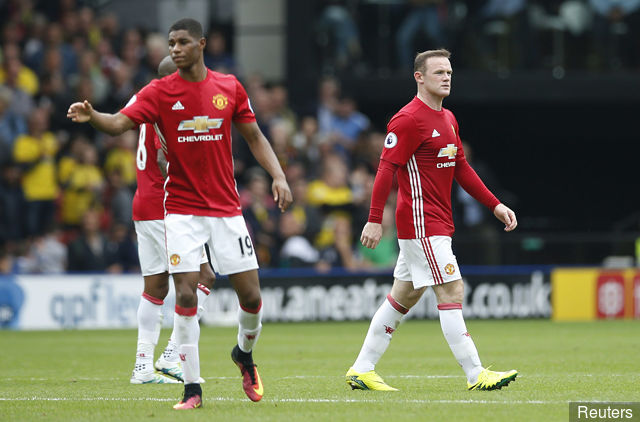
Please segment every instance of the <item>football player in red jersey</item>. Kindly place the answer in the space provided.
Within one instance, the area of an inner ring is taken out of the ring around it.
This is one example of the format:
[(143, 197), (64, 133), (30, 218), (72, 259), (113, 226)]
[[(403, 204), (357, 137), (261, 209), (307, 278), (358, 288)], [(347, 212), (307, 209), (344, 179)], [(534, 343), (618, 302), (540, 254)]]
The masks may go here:
[(198, 351), (199, 325), (195, 317), (197, 310), (196, 288), (198, 281), (202, 244), (207, 243), (210, 248), (212, 264), (218, 273), (228, 275), (240, 301), (238, 343), (233, 349), (232, 358), (242, 372), (244, 391), (252, 401), (259, 401), (263, 394), (263, 386), (252, 357), (252, 351), (261, 330), (261, 299), (255, 252), (241, 210), (233, 172), (231, 129), (232, 122), (244, 138), (257, 160), (273, 178), (272, 189), (274, 200), (283, 212), (292, 203), (292, 195), (283, 171), (268, 141), (259, 129), (245, 89), (233, 75), (225, 75), (206, 69), (203, 60), (205, 41), (200, 23), (192, 19), (181, 19), (172, 25), (168, 32), (169, 51), (179, 71), (162, 79), (152, 81), (133, 97), (129, 104), (116, 114), (100, 113), (87, 101), (71, 104), (67, 114), (74, 122), (88, 122), (98, 130), (111, 134), (119, 134), (141, 123), (153, 124), (168, 162), (165, 190), (165, 224), (169, 270), (174, 278), (176, 290), (176, 337), (183, 366), (185, 387), (183, 399), (174, 408), (179, 409), (200, 408), (202, 392), (199, 382), (199, 362)]
[(414, 64), (414, 78), (417, 84), (417, 95), (390, 120), (373, 190), (369, 218), (362, 231), (361, 242), (366, 247), (375, 249), (381, 238), (383, 209), (391, 189), (393, 177), (397, 174), (398, 188), (396, 219), (400, 250), (394, 273), (394, 281), (391, 291), (374, 316), (359, 355), (346, 375), (346, 381), (354, 389), (393, 391), (373, 369), (387, 348), (400, 320), (420, 298), (428, 286), (432, 287), (437, 299), (442, 331), (456, 359), (466, 374), (468, 390), (490, 390), (502, 388), (517, 377), (517, 371), (497, 372), (482, 367), (475, 345), (466, 328), (462, 312), (464, 286), (456, 259), (451, 247), (451, 237), (454, 231), (451, 207), (451, 191), (454, 178), (470, 195), (493, 211), (494, 215), (505, 224), (505, 231), (512, 231), (517, 225), (515, 213), (496, 198), (486, 187), (465, 159), (457, 122), (452, 112), (441, 106), (451, 90), (452, 69), (447, 49), (425, 51), (417, 55)]
[[(139, 140), (136, 156), (136, 169), (137, 187), (132, 204), (133, 218), (138, 241), (138, 252), (141, 269), (144, 280), (144, 290), (137, 310), (138, 336), (135, 366), (130, 380), (131, 384), (144, 384), (175, 383), (183, 380), (183, 373), (178, 353), (174, 330), (164, 351), (154, 365), (153, 360), (155, 347), (158, 341), (161, 327), (159, 323), (162, 319), (162, 307), (169, 288), (168, 262), (166, 252), (164, 222), (164, 169), (158, 166), (159, 147), (153, 126), (146, 123), (139, 126)], [(211, 289), (215, 280), (215, 275), (212, 270), (205, 250), (203, 250), (197, 294), (198, 298), (198, 318), (200, 318)], [(159, 65), (158, 73), (161, 78), (178, 70), (168, 55)], [(171, 377), (171, 378), (155, 373), (154, 368)]]

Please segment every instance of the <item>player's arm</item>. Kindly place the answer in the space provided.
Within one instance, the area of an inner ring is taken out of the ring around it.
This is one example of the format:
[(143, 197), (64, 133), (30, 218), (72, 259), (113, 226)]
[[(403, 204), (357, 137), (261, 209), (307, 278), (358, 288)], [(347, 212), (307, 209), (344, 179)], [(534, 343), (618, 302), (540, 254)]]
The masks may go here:
[(514, 230), (517, 226), (517, 220), (514, 212), (508, 207), (501, 203), (494, 208), (493, 213), (499, 220), (505, 224), (504, 230), (508, 232)]
[(108, 134), (114, 136), (121, 134), (134, 127), (135, 123), (125, 115), (121, 113), (112, 114), (99, 112), (94, 109), (90, 102), (86, 100), (83, 102), (77, 102), (72, 104), (69, 108), (66, 116), (73, 121), (79, 123), (89, 122), (95, 128), (100, 131)]
[(382, 219), (385, 204), (391, 189), (394, 174), (400, 166), (407, 162), (421, 143), (421, 138), (417, 131), (417, 125), (412, 114), (400, 112), (393, 117), (389, 123), (384, 145), (373, 188), (369, 218), (363, 229), (361, 236), (361, 243), (366, 247), (372, 249), (376, 248), (382, 236)]
[(514, 212), (495, 197), (485, 185), (477, 174), (465, 159), (457, 160), (455, 172), (455, 179), (465, 191), (492, 211), (499, 220), (505, 224), (504, 230), (508, 232), (514, 230), (517, 225), (517, 220)]
[(259, 128), (256, 122), (244, 123), (235, 122), (235, 125), (248, 144), (251, 151), (254, 156), (260, 164), (273, 178), (272, 191), (274, 199), (283, 213), (288, 208), (292, 201), (292, 194), (283, 171), (273, 150), (268, 141)]
[(398, 168), (398, 165), (381, 158), (378, 168), (373, 187), (370, 211), (368, 220), (363, 229), (361, 236), (361, 242), (366, 248), (375, 249), (379, 243), (382, 236), (382, 219), (385, 205), (391, 189), (394, 175)]

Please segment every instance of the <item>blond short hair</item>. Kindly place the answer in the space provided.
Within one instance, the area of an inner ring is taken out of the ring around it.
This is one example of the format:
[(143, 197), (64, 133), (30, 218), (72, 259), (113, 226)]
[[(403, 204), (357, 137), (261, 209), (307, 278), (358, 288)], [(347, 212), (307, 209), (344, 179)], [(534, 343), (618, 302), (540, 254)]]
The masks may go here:
[(418, 71), (424, 73), (426, 69), (426, 62), (428, 58), (433, 57), (443, 57), (448, 59), (451, 57), (451, 53), (445, 49), (438, 49), (434, 50), (428, 50), (417, 54), (414, 61), (414, 72)]

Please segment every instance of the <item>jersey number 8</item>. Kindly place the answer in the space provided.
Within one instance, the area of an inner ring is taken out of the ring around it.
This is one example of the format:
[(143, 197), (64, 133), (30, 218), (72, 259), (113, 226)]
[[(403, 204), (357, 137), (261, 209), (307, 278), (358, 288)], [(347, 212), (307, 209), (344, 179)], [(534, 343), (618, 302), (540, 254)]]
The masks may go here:
[(136, 154), (136, 163), (137, 167), (140, 171), (144, 171), (146, 167), (147, 155), (147, 151), (145, 147), (146, 129), (148, 125), (144, 124), (140, 126), (138, 147)]

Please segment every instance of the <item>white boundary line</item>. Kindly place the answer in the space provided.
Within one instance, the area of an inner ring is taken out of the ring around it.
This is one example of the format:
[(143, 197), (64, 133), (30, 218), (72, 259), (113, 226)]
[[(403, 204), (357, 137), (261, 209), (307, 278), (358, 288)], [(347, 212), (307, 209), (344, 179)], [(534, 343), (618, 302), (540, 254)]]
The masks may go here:
[[(64, 381), (70, 378), (79, 381), (110, 381), (127, 380), (123, 377), (109, 377), (105, 378), (95, 377), (80, 377), (58, 378), (42, 378), (32, 377), (30, 378), (4, 378), (0, 379), (0, 383), (4, 381), (55, 381), (60, 380)], [(453, 378), (458, 378), (463, 379), (465, 375), (389, 375), (384, 378), (405, 378), (428, 379)], [(297, 375), (293, 376), (287, 376), (274, 378), (275, 380), (294, 379), (342, 379), (344, 375), (311, 375), (307, 376), (303, 375)], [(239, 376), (224, 377), (202, 377), (206, 380), (225, 380), (229, 379), (236, 380), (240, 378)]]
[[(65, 398), (55, 397), (34, 397), (0, 397), (0, 401), (66, 401), (71, 402), (94, 401), (137, 402), (151, 401), (152, 402), (173, 402), (180, 399), (176, 398), (150, 398), (92, 397)], [(555, 400), (517, 400), (509, 401), (487, 400), (448, 400), (411, 399), (407, 400), (394, 400), (394, 403), (421, 404), (494, 404), (503, 405), (526, 404), (566, 404), (571, 401)], [(333, 404), (344, 403), (385, 403), (381, 400), (339, 399), (321, 399), (275, 398), (273, 399), (266, 399), (262, 402), (275, 403), (329, 403)], [(237, 402), (248, 402), (248, 399), (244, 398), (214, 397), (205, 397), (204, 401)], [(579, 400), (570, 400), (573, 401), (581, 401)]]
[[(0, 384), (5, 381), (11, 382), (20, 381), (67, 381), (71, 379), (79, 381), (122, 381), (127, 379), (123, 377), (107, 377), (103, 378), (97, 377), (74, 377), (46, 378), (32, 377), (28, 378), (16, 377), (11, 378), (0, 378)], [(392, 379), (464, 379), (464, 375), (385, 375), (385, 378)], [(288, 376), (272, 378), (272, 380), (299, 379), (342, 379), (344, 375), (295, 375), (293, 376)], [(629, 378), (640, 377), (640, 373), (614, 374), (601, 374), (610, 377), (625, 377)], [(236, 380), (240, 376), (219, 377), (214, 376), (210, 377), (202, 377), (206, 380)], [(527, 378), (543, 378), (548, 377), (551, 375), (531, 374), (524, 375), (518, 373), (518, 379)], [(600, 375), (589, 373), (571, 373), (564, 376), (567, 377), (592, 377)]]

